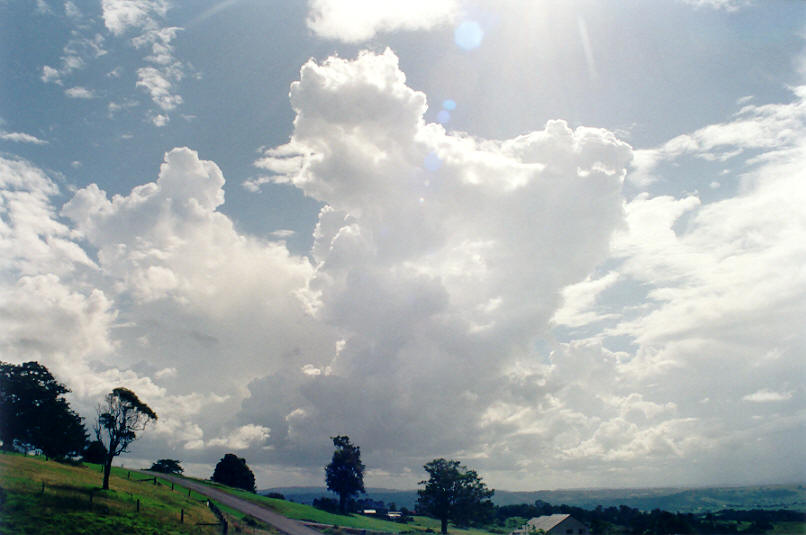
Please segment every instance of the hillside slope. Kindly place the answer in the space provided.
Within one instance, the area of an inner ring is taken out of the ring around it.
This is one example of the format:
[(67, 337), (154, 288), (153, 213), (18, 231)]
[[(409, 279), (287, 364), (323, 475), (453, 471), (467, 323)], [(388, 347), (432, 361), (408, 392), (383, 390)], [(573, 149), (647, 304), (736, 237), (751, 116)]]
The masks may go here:
[(143, 477), (137, 474), (128, 479), (128, 471), (114, 468), (109, 491), (101, 490), (102, 477), (98, 465), (74, 466), (21, 455), (2, 453), (0, 457), (0, 532), (4, 535), (33, 534), (118, 535), (122, 533), (158, 533), (166, 535), (207, 534), (213, 535), (220, 532), (217, 526), (198, 525), (217, 523), (217, 517), (206, 507), (206, 500), (201, 495), (185, 492), (151, 481), (142, 481)]

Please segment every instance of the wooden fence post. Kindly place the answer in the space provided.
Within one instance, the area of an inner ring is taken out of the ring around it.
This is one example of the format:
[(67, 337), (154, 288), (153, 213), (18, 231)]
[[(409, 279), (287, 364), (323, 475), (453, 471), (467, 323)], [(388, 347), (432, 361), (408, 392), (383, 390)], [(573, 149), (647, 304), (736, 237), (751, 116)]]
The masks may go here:
[(45, 489), (45, 482), (43, 479), (41, 486), (41, 495), (44, 495)]
[(131, 477), (131, 473), (130, 470), (127, 474), (127, 479), (129, 479), (130, 481)]
[(138, 497), (136, 504), (136, 512), (140, 513), (140, 500)]
[(188, 497), (192, 496), (191, 495), (191, 490), (192, 489), (188, 488)]
[(174, 491), (174, 483), (172, 480), (171, 485), (171, 491)]

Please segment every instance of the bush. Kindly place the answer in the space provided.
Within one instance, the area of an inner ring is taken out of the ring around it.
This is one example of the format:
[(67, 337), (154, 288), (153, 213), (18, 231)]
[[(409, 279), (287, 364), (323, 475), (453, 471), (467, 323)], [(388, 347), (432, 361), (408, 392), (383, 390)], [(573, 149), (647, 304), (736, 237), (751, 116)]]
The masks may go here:
[(338, 514), (340, 509), (339, 505), (339, 501), (334, 499), (325, 497), (321, 497), (313, 500), (313, 507), (332, 513)]
[(149, 470), (152, 471), (168, 474), (180, 474), (184, 471), (180, 464), (181, 461), (173, 459), (160, 459), (153, 463)]
[(103, 443), (98, 440), (96, 440), (89, 443), (84, 450), (82, 458), (84, 462), (99, 464), (104, 464), (106, 453), (106, 449)]

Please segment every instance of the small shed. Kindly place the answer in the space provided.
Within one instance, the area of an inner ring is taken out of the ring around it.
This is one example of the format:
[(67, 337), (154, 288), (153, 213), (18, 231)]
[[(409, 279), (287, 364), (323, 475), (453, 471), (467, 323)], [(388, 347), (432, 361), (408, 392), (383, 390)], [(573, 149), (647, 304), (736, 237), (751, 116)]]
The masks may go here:
[(511, 535), (528, 535), (534, 533), (544, 533), (548, 535), (590, 535), (590, 532), (585, 525), (568, 514), (554, 514), (531, 518), (524, 526), (517, 530), (513, 531)]

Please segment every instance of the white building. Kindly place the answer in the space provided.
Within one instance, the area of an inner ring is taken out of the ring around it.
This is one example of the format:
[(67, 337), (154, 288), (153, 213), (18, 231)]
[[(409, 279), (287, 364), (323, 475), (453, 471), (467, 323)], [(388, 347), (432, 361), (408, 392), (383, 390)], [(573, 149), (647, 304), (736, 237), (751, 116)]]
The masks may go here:
[(548, 535), (590, 535), (590, 532), (584, 524), (567, 514), (553, 514), (530, 519), (525, 525), (518, 529), (513, 531), (510, 535), (532, 535), (536, 533), (544, 533)]

